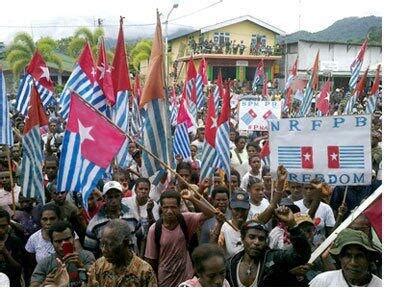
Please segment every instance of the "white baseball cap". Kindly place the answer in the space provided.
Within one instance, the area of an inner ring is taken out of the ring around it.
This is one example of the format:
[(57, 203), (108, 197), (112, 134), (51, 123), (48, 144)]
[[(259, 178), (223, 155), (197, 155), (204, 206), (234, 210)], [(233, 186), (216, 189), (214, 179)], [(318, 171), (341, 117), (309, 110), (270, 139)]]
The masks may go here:
[(105, 182), (105, 186), (104, 184), (102, 195), (105, 195), (109, 190), (113, 189), (120, 190), (118, 191), (123, 192), (122, 186), (119, 182), (115, 181), (110, 181), (106, 183)]

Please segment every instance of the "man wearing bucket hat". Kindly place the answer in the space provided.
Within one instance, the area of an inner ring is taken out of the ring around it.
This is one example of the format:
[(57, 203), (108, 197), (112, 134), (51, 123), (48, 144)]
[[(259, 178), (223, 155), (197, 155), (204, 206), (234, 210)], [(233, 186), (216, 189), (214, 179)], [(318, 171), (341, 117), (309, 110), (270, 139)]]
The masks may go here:
[(364, 232), (347, 228), (337, 236), (337, 237), (332, 248), (331, 247), (330, 253), (336, 260), (341, 269), (325, 272), (318, 275), (309, 283), (311, 287), (382, 287), (382, 280), (370, 272), (370, 263), (377, 251), (373, 248), (368, 237)]
[(131, 242), (134, 248), (134, 251), (137, 252), (137, 247), (135, 233), (139, 228), (139, 224), (132, 211), (128, 206), (122, 203), (122, 197), (123, 189), (121, 184), (116, 181), (109, 181), (104, 185), (102, 194), (104, 198), (104, 204), (99, 211), (90, 221), (87, 227), (86, 235), (84, 243), (84, 247), (88, 250), (92, 251), (96, 256), (99, 256), (99, 235), (104, 226), (112, 219), (121, 219), (127, 222), (131, 230)]

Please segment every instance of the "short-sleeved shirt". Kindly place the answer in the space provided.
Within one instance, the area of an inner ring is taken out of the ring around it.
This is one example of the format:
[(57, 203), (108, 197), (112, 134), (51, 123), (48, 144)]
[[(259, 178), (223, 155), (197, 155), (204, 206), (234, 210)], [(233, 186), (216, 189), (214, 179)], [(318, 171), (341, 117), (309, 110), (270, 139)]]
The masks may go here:
[[(41, 260), (36, 266), (31, 278), (31, 282), (42, 284), (48, 275), (57, 268), (57, 263), (56, 258), (59, 257), (55, 254), (51, 254), (51, 255)], [(78, 287), (82, 285), (82, 281), (79, 278), (77, 267), (73, 264), (66, 264), (66, 268), (69, 274), (70, 281), (68, 286), (74, 287)], [(94, 263), (95, 259), (94, 255), (90, 252), (82, 249), (79, 253), (79, 257), (83, 264), (86, 270), (90, 270), (89, 269), (93, 263)]]
[(36, 262), (38, 263), (55, 252), (54, 248), (50, 240), (46, 240), (43, 238), (41, 229), (36, 232), (30, 236), (25, 246), (26, 251), (30, 253), (34, 253), (36, 258)]
[[(146, 246), (145, 257), (149, 259), (158, 260), (158, 286), (177, 286), (183, 282), (193, 277), (194, 272), (191, 259), (186, 247), (185, 237), (179, 224), (174, 230), (168, 230), (163, 224), (160, 241), (160, 249), (158, 250), (155, 241), (155, 223), (149, 229)], [(196, 213), (186, 212), (181, 214), (183, 216), (187, 226), (189, 240), (205, 219), (203, 213)]]
[(88, 286), (107, 287), (156, 287), (157, 283), (155, 274), (151, 266), (134, 254), (129, 265), (127, 266), (123, 272), (116, 272), (113, 264), (107, 261), (105, 257), (100, 258), (91, 266), (89, 274)]
[[(320, 245), (326, 238), (325, 233), (325, 227), (329, 227), (331, 228), (335, 226), (335, 218), (332, 210), (330, 206), (322, 202), (321, 201), (316, 212), (313, 220), (316, 227), (316, 232), (313, 238), (313, 245), (316, 246)], [(303, 200), (296, 201), (295, 203), (300, 209), (302, 213), (308, 214), (309, 209), (304, 205)]]
[[(349, 287), (349, 286), (345, 279), (343, 275), (342, 270), (332, 270), (334, 271), (330, 271), (322, 273), (321, 273), (312, 279), (309, 283), (310, 287)], [(368, 285), (365, 286), (367, 287), (382, 287), (382, 280), (378, 277), (372, 274), (372, 278)]]
[(229, 259), (235, 254), (243, 250), (244, 249), (241, 237), (241, 235), (240, 231), (237, 231), (233, 229), (230, 225), (225, 222), (222, 226), (220, 234), (218, 240), (218, 244), (226, 249), (226, 258)]

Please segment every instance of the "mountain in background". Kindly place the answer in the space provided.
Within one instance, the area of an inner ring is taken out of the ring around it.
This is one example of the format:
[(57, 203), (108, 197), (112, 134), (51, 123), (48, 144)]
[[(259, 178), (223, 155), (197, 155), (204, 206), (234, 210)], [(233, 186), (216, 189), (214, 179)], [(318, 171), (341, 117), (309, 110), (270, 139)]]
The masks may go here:
[(369, 35), (369, 42), (375, 44), (380, 44), (382, 41), (382, 18), (375, 16), (369, 16), (367, 17), (351, 17), (342, 19), (337, 21), (324, 30), (313, 33), (305, 31), (299, 31), (288, 35), (284, 37), (280, 37), (279, 41), (282, 43), (286, 42), (290, 44), (299, 40), (334, 42), (338, 42), (361, 43), (365, 38), (368, 33)]

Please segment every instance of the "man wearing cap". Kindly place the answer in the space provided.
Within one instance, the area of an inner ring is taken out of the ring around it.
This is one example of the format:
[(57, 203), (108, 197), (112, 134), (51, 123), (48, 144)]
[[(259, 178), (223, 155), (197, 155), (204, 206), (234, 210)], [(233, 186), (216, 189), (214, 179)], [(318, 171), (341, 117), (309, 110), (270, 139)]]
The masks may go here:
[(234, 230), (229, 224), (218, 221), (216, 226), (211, 232), (211, 242), (216, 243), (225, 249), (226, 258), (230, 258), (236, 253), (243, 250), (243, 244), (241, 238), (240, 230), (244, 223), (246, 222), (248, 215), (250, 207), (249, 197), (248, 193), (242, 190), (238, 190), (234, 192), (233, 191), (230, 201), (229, 205), (232, 215), (231, 221), (236, 228), (240, 229), (238, 231)]
[(377, 251), (373, 248), (368, 237), (364, 232), (346, 228), (337, 237), (332, 248), (331, 247), (330, 253), (336, 260), (341, 269), (325, 272), (318, 275), (309, 283), (311, 287), (382, 287), (382, 280), (370, 272), (370, 263)]
[(84, 243), (84, 247), (88, 250), (92, 251), (96, 256), (99, 256), (99, 236), (101, 231), (110, 219), (121, 219), (127, 222), (131, 230), (131, 242), (133, 250), (137, 253), (138, 252), (135, 234), (139, 227), (138, 221), (134, 216), (131, 209), (126, 205), (122, 203), (122, 194), (123, 190), (121, 184), (116, 181), (109, 181), (104, 185), (102, 194), (104, 199), (104, 203), (100, 210), (90, 221), (87, 227), (86, 235)]

